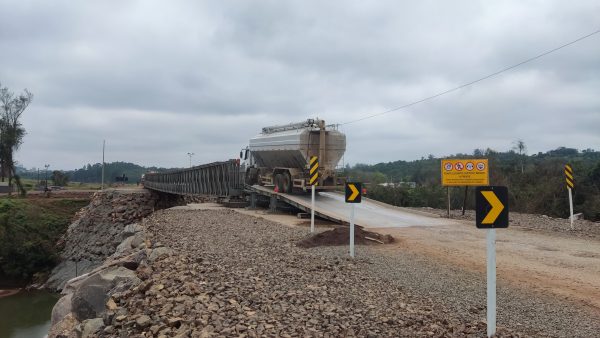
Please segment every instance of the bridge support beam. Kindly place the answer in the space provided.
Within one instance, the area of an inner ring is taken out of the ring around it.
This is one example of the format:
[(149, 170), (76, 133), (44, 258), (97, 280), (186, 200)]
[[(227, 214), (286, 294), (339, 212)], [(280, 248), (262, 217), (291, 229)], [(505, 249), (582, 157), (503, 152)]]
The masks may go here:
[(270, 196), (270, 199), (269, 210), (271, 213), (275, 213), (277, 208), (277, 196), (273, 194), (273, 195)]
[(257, 207), (257, 194), (256, 192), (252, 192), (250, 195), (250, 205), (248, 209), (251, 210), (255, 210)]

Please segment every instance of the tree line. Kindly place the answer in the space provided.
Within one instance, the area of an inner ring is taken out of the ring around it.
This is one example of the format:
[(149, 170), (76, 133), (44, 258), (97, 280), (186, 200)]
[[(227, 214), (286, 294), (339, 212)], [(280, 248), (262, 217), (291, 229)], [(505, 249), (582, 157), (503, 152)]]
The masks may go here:
[[(590, 149), (580, 151), (572, 148), (561, 147), (546, 152), (529, 155), (525, 153), (526, 148), (522, 140), (518, 140), (514, 149), (508, 151), (500, 152), (489, 149), (475, 149), (472, 154), (456, 154), (445, 158), (485, 158), (489, 159), (490, 175), (490, 184), (507, 186), (509, 190), (509, 202), (511, 211), (540, 214), (566, 218), (569, 214), (568, 195), (565, 182), (564, 165), (568, 163), (572, 165), (575, 177), (574, 200), (574, 213), (583, 213), (585, 218), (596, 221), (600, 220), (600, 152)], [(447, 204), (447, 189), (441, 186), (441, 159), (430, 155), (428, 157), (413, 161), (397, 161), (372, 165), (360, 164), (346, 168), (346, 175), (352, 180), (370, 182), (368, 194), (372, 198), (398, 206), (445, 208)], [(452, 209), (463, 207), (464, 187), (450, 187)], [(474, 209), (474, 195), (472, 190), (465, 204), (468, 209)]]
[[(41, 178), (43, 180), (47, 174), (50, 181), (51, 179), (54, 185), (63, 186), (70, 182), (93, 183), (100, 183), (102, 180), (102, 163), (96, 163), (94, 164), (86, 164), (81, 168), (73, 170), (61, 171), (54, 171), (46, 173), (42, 169), (40, 174), (37, 170), (29, 170), (21, 169), (19, 173), (21, 177), (36, 180)], [(149, 171), (162, 171), (167, 169), (154, 167), (144, 167), (133, 163), (117, 161), (119, 162), (104, 163), (104, 183), (110, 183), (117, 182), (117, 177), (121, 179), (124, 175), (127, 179), (127, 183), (135, 183), (140, 181), (142, 175)]]

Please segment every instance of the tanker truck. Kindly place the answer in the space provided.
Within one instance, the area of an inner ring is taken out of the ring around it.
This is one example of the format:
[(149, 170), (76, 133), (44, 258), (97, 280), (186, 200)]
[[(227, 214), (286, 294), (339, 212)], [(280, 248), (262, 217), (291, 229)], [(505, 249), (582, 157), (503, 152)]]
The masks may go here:
[(302, 122), (283, 125), (264, 127), (261, 133), (250, 140), (248, 146), (240, 152), (241, 168), (244, 172), (245, 184), (252, 185), (273, 186), (276, 191), (286, 193), (305, 191), (310, 190), (309, 179), (309, 160), (314, 156), (318, 156), (318, 181), (315, 189), (320, 190), (334, 189), (338, 185), (343, 184), (343, 179), (338, 177), (336, 173), (336, 166), (344, 154), (346, 146), (346, 136), (336, 129), (335, 125), (326, 125), (324, 120), (316, 119), (309, 119)]

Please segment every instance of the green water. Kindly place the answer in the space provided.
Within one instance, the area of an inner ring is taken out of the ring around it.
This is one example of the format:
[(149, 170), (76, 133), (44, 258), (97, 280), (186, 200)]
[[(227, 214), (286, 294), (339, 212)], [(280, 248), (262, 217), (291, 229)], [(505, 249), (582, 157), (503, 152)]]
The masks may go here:
[(50, 320), (52, 308), (59, 298), (59, 295), (42, 291), (35, 291), (27, 292), (23, 291), (11, 296), (0, 298), (0, 338), (40, 338), (46, 335), (50, 326)]

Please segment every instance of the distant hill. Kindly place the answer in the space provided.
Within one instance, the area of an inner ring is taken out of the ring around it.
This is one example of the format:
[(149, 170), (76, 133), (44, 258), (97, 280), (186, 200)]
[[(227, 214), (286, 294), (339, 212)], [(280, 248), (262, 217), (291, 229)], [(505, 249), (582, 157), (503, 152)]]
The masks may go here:
[[(122, 162), (105, 163), (105, 182), (110, 183), (115, 182), (117, 177), (121, 177), (125, 175), (130, 183), (134, 183), (138, 181), (145, 172), (152, 171), (157, 171), (168, 170), (164, 168), (152, 167), (145, 167), (132, 163)], [(88, 164), (79, 169), (67, 171), (63, 172), (69, 177), (69, 181), (73, 182), (94, 183), (100, 183), (102, 180), (102, 163), (97, 163), (95, 164)], [(38, 178), (38, 174), (37, 170), (26, 170), (23, 168), (19, 168), (18, 173), (22, 178), (36, 179)], [(40, 171), (41, 179), (44, 179), (45, 173), (43, 169)]]
[[(514, 151), (499, 152), (489, 149), (485, 150), (477, 149), (471, 154), (457, 154), (444, 158), (488, 158), (490, 167), (490, 184), (508, 186), (511, 210), (515, 211), (542, 214), (558, 217), (568, 217), (568, 194), (566, 188), (564, 173), (564, 166), (567, 162), (572, 165), (575, 177), (574, 202), (575, 213), (582, 212), (588, 220), (600, 220), (600, 152), (590, 149), (581, 151), (571, 148), (561, 147), (551, 151), (529, 155), (520, 155)], [(397, 161), (372, 165), (358, 164), (351, 168), (346, 167), (346, 175), (353, 180), (371, 182), (369, 196), (384, 202), (400, 206), (427, 206), (437, 208), (445, 208), (447, 203), (446, 189), (440, 185), (440, 159), (431, 156), (413, 161)], [(462, 206), (464, 194), (464, 187), (451, 188), (451, 208), (458, 208)], [(399, 187), (383, 187), (381, 183), (397, 183), (399, 182), (414, 182), (414, 189), (409, 184)], [(473, 210), (474, 201), (472, 192), (466, 207)]]

